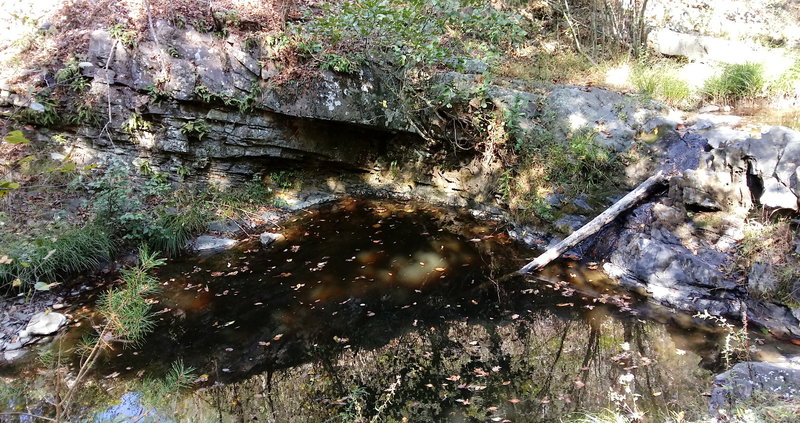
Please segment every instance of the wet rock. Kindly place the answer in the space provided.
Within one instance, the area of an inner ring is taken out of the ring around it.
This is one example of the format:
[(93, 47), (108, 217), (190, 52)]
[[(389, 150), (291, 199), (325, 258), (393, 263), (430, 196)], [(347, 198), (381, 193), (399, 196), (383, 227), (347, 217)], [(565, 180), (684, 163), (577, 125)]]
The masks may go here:
[(269, 232), (265, 232), (261, 234), (260, 233), (259, 238), (262, 245), (267, 246), (277, 241), (281, 241), (285, 239), (284, 235), (276, 233)]
[(576, 207), (585, 211), (589, 212), (593, 211), (593, 207), (587, 203), (586, 198), (587, 200), (587, 195), (579, 195), (571, 200), (571, 203)]
[(800, 395), (800, 365), (787, 363), (742, 362), (737, 364), (730, 370), (715, 377), (709, 406), (712, 414), (718, 414), (720, 409), (728, 410), (735, 406), (738, 401), (749, 399), (757, 392), (761, 391), (787, 400), (792, 399), (796, 400)]
[(294, 198), (285, 199), (289, 209), (293, 211), (300, 210), (332, 201), (336, 200), (336, 196), (332, 194), (324, 192), (301, 192)]
[(236, 222), (230, 219), (225, 220), (211, 222), (207, 230), (214, 232), (239, 232), (241, 229), (240, 225)]
[(203, 235), (198, 237), (190, 243), (190, 248), (195, 251), (209, 252), (226, 250), (239, 242), (234, 239), (213, 236), (211, 235)]
[(67, 322), (67, 317), (61, 313), (53, 312), (40, 312), (33, 316), (23, 332), (28, 335), (49, 335), (54, 333)]
[(569, 233), (581, 228), (588, 220), (587, 216), (575, 215), (564, 215), (553, 224), (558, 229), (563, 231)]

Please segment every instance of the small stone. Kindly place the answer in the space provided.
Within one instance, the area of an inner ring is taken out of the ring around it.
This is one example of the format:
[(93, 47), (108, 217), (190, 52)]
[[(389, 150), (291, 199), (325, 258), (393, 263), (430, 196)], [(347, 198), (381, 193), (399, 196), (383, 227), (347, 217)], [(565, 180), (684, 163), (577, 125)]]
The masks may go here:
[(62, 326), (66, 323), (67, 319), (65, 315), (55, 312), (45, 313), (47, 312), (40, 312), (33, 316), (24, 331), (31, 335), (49, 335), (56, 332)]
[(259, 238), (262, 245), (267, 246), (277, 241), (281, 241), (285, 240), (285, 236), (281, 234), (269, 232), (265, 232), (260, 234)]
[(17, 349), (15, 350), (8, 350), (4, 352), (4, 359), (7, 361), (13, 361), (24, 356), (27, 352), (27, 350)]

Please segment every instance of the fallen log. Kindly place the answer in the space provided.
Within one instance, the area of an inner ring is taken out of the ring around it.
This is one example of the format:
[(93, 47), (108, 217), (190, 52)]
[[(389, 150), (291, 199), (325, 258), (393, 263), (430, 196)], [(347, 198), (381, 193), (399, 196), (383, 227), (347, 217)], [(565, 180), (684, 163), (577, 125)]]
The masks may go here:
[(668, 177), (663, 171), (659, 171), (646, 180), (610, 207), (582, 227), (554, 246), (543, 253), (520, 269), (517, 273), (523, 275), (539, 269), (553, 261), (570, 248), (581, 242), (590, 236), (596, 233), (606, 225), (614, 220), (617, 216), (637, 203), (647, 196), (649, 189), (655, 185), (665, 181)]

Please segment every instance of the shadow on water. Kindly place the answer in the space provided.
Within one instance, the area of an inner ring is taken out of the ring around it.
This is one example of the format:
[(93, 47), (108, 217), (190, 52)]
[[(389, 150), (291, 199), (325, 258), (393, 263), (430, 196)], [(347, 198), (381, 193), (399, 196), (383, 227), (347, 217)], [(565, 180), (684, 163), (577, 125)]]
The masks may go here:
[(697, 365), (716, 353), (716, 338), (690, 325), (658, 324), (639, 318), (634, 300), (609, 290), (602, 273), (567, 261), (550, 266), (534, 284), (521, 278), (498, 284), (495, 279), (519, 268), (533, 254), (512, 242), (497, 224), (475, 221), (470, 215), (412, 204), (381, 201), (347, 200), (294, 219), (280, 231), (286, 238), (265, 247), (253, 240), (225, 253), (173, 261), (158, 273), (164, 289), (153, 301), (159, 324), (143, 345), (110, 352), (97, 367), (96, 377), (121, 395), (127, 383), (146, 375), (161, 376), (177, 359), (196, 369), (198, 388), (188, 399), (161, 412), (195, 421), (249, 421), (267, 416), (275, 421), (365, 421), (376, 416), (391, 421), (552, 421), (570, 413), (618, 406), (660, 417), (676, 407), (700, 401), (711, 374)]

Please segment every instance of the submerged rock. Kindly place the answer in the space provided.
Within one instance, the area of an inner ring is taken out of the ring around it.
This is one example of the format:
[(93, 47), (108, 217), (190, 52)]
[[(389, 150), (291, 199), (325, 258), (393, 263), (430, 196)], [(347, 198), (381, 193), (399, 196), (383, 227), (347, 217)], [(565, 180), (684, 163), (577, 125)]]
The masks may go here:
[(190, 248), (195, 251), (202, 251), (206, 252), (213, 251), (219, 251), (227, 249), (238, 243), (238, 241), (234, 239), (211, 236), (212, 235), (203, 235), (198, 237), (190, 244)]
[(211, 222), (209, 225), (208, 230), (214, 232), (232, 233), (239, 232), (242, 228), (243, 225), (238, 224), (237, 222), (231, 219), (227, 219)]
[(758, 362), (744, 362), (736, 364), (732, 369), (715, 376), (709, 408), (712, 414), (718, 414), (720, 409), (728, 409), (736, 405), (737, 401), (745, 400), (750, 398), (759, 391), (785, 399), (797, 399), (800, 395), (800, 365), (785, 363), (778, 364)]
[(67, 322), (67, 317), (61, 313), (53, 312), (40, 312), (33, 316), (24, 331), (20, 331), (20, 337), (23, 338), (32, 335), (49, 335), (54, 333)]
[(265, 232), (260, 234), (259, 238), (262, 245), (267, 246), (277, 241), (281, 241), (285, 239), (284, 235), (276, 233), (269, 232)]

